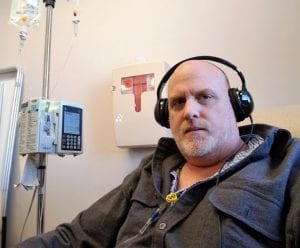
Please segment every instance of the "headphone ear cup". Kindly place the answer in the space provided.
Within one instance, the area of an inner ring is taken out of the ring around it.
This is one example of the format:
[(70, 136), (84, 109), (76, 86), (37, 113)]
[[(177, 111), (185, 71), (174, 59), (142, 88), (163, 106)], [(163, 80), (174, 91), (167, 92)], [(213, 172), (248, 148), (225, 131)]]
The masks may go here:
[(250, 94), (247, 90), (240, 91), (236, 88), (230, 88), (228, 92), (229, 96), (235, 115), (237, 122), (243, 121), (246, 118), (250, 116), (253, 110), (254, 106), (252, 98)]
[(166, 98), (161, 98), (163, 99), (159, 99), (156, 104), (155, 107), (154, 113), (155, 119), (161, 126), (168, 128), (170, 128), (169, 120), (168, 103), (168, 99)]

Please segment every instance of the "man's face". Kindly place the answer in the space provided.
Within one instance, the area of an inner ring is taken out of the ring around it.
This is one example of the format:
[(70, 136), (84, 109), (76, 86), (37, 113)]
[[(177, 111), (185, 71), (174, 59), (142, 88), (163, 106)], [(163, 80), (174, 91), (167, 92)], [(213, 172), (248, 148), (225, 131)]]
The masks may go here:
[(176, 69), (170, 80), (168, 90), (168, 97), (169, 119), (171, 129), (175, 140), (181, 152), (187, 158), (198, 159), (205, 156), (218, 156), (231, 143), (232, 139), (236, 139), (238, 133), (236, 121), (228, 95), (228, 84), (224, 75), (218, 68), (204, 61), (188, 61)]

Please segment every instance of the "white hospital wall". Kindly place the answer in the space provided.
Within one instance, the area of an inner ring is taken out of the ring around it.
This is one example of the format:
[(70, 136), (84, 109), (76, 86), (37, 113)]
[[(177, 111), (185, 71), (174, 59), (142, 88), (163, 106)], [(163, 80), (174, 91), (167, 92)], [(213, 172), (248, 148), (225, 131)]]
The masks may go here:
[[(151, 0), (107, 1), (89, 0), (80, 2), (80, 20), (78, 37), (73, 37), (72, 4), (66, 1), (57, 1), (53, 14), (52, 47), (51, 53), (50, 98), (67, 100), (82, 103), (86, 107), (85, 124), (85, 154), (80, 156), (63, 158), (52, 156), (48, 157), (45, 227), (46, 231), (54, 228), (58, 223), (71, 221), (79, 211), (84, 209), (111, 189), (119, 184), (124, 176), (135, 168), (143, 155), (150, 153), (151, 149), (120, 149), (115, 146), (112, 114), (111, 75), (113, 68), (132, 63), (141, 58), (151, 61), (166, 61), (171, 65), (184, 58), (197, 55), (214, 55), (223, 57), (238, 65), (245, 75), (248, 87), (254, 97), (256, 108), (293, 104), (299, 104), (300, 80), (299, 64), (300, 56), (300, 2), (296, 0), (258, 0), (248, 1), (230, 0), (226, 1), (210, 0)], [(42, 91), (45, 12), (39, 29), (31, 31), (22, 53), (22, 63), (25, 75), (24, 99), (40, 96)], [(17, 29), (8, 23), (11, 1), (0, 1), (0, 68), (18, 65), (18, 46)], [(14, 244), (18, 241), (21, 229), (32, 193), (19, 188), (11, 190), (8, 221), (8, 245)], [(35, 209), (33, 209), (25, 233), (25, 238), (35, 234)], [(18, 168), (19, 156), (15, 156), (12, 183), (18, 182)], [(237, 82), (232, 86), (240, 86), (237, 78), (233, 76)]]

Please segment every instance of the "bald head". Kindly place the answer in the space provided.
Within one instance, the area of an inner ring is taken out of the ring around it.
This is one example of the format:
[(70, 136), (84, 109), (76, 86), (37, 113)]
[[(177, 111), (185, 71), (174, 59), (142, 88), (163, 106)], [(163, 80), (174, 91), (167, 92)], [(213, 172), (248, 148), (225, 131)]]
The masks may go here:
[(227, 77), (225, 73), (219, 67), (214, 64), (204, 60), (189, 60), (179, 65), (171, 76), (169, 80), (169, 84), (173, 82), (172, 81), (176, 80), (185, 81), (191, 79), (197, 79), (197, 78), (204, 81), (219, 81), (220, 83), (220, 87), (224, 82), (226, 85), (228, 89), (229, 87), (229, 82)]

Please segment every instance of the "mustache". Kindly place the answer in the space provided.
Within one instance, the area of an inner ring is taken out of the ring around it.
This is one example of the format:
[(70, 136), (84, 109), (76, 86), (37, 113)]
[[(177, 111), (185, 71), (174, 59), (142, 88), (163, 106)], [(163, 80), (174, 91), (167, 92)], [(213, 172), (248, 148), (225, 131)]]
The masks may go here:
[(181, 130), (183, 133), (187, 133), (189, 132), (203, 130), (208, 131), (209, 129), (208, 125), (205, 123), (197, 123), (191, 122), (193, 123), (188, 123), (184, 124), (181, 128)]

